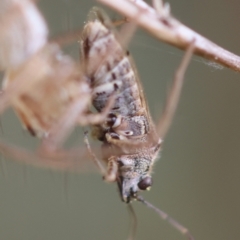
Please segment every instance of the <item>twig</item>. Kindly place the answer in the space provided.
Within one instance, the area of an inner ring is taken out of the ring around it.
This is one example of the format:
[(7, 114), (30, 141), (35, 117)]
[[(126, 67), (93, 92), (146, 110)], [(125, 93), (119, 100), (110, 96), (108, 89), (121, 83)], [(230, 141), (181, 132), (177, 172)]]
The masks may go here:
[[(169, 14), (166, 14), (166, 11), (156, 11), (151, 7), (141, 0), (113, 0), (97, 0), (122, 14), (129, 19), (133, 19), (137, 24), (148, 31), (153, 35), (160, 40), (170, 44), (181, 49), (186, 49), (189, 45), (192, 40), (195, 39), (195, 54), (196, 54), (224, 66), (236, 71), (240, 72), (240, 57), (224, 49), (187, 27), (173, 17)], [(136, 13), (140, 11), (144, 9), (145, 13), (140, 15), (136, 18)]]

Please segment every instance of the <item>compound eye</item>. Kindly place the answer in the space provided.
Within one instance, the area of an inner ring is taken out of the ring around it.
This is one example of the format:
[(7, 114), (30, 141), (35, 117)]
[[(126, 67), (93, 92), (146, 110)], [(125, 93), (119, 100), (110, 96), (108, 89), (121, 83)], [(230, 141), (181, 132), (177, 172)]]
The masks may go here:
[(152, 183), (152, 178), (148, 176), (144, 178), (138, 183), (138, 185), (139, 189), (144, 190), (149, 190), (152, 185), (153, 181)]

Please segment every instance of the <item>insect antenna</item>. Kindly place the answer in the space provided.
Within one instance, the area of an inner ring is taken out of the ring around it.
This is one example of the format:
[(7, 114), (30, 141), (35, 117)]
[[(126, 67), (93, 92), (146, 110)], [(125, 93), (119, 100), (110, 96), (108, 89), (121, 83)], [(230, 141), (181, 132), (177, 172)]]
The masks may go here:
[(129, 233), (128, 240), (132, 240), (136, 239), (137, 223), (137, 217), (134, 209), (131, 203), (129, 203), (128, 205), (127, 203), (127, 208), (129, 213), (130, 221), (130, 231)]
[(179, 101), (180, 95), (184, 80), (184, 75), (189, 64), (191, 59), (191, 57), (194, 51), (195, 45), (195, 39), (193, 39), (188, 48), (175, 74), (173, 85), (169, 94), (168, 95), (165, 106), (163, 111), (162, 116), (157, 126), (158, 137), (159, 136), (162, 140), (165, 137), (171, 125), (173, 117), (176, 111), (177, 106)]
[(166, 221), (173, 227), (187, 237), (188, 240), (194, 240), (194, 238), (189, 231), (189, 230), (182, 225), (177, 221), (171, 217), (166, 213), (160, 209), (156, 207), (147, 201), (141, 196), (137, 196), (136, 200), (142, 203), (146, 206), (152, 209), (164, 220)]

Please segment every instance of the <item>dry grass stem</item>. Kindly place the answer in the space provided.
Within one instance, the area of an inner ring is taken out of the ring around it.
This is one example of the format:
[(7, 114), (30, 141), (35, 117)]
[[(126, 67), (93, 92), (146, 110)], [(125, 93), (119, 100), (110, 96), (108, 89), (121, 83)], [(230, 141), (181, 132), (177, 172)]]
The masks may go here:
[[(191, 29), (186, 26), (173, 17), (170, 13), (168, 15), (169, 8), (164, 4), (161, 12), (158, 6), (158, 12), (141, 0), (97, 0), (100, 2), (108, 6), (126, 17), (131, 20), (134, 20), (139, 26), (143, 28), (149, 32), (154, 36), (160, 40), (170, 44), (181, 49), (186, 49), (194, 38), (195, 40), (195, 54), (196, 54), (205, 58), (236, 71), (240, 71), (240, 57), (228, 51), (207, 39)], [(144, 11), (144, 14), (139, 15), (136, 19), (136, 14), (140, 11)]]

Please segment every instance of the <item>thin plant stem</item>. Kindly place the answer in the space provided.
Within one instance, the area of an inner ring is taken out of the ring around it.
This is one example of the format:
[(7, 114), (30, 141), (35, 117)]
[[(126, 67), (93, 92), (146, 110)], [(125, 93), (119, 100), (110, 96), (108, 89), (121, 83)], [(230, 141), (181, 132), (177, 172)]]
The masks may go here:
[[(128, 18), (130, 21), (134, 20), (138, 25), (146, 30), (158, 39), (174, 46), (181, 49), (186, 49), (194, 38), (195, 40), (195, 54), (203, 57), (204, 58), (236, 71), (240, 72), (240, 57), (232, 53), (221, 47), (189, 28), (173, 17), (170, 13), (166, 14), (167, 11), (157, 11), (147, 4), (141, 0), (113, 0), (97, 0), (103, 4), (104, 4)], [(136, 18), (136, 15), (140, 10), (145, 12)]]

